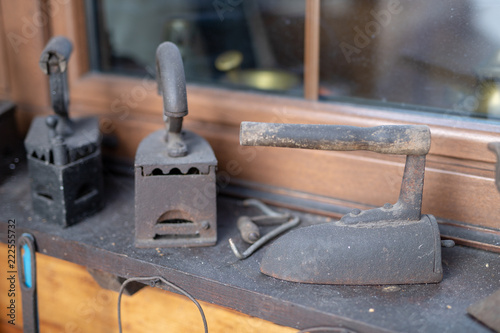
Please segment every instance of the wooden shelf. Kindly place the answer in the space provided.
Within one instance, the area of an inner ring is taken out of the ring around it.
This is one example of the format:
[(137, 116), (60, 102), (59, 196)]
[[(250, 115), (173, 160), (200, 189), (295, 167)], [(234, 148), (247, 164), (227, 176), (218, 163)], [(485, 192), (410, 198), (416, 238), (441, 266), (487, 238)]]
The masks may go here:
[[(197, 299), (227, 307), (286, 326), (301, 328), (320, 326), (343, 326), (359, 332), (396, 331), (421, 331), (490, 332), (467, 315), (465, 308), (500, 288), (500, 258), (497, 254), (459, 246), (443, 250), (444, 280), (439, 284), (401, 286), (389, 290), (381, 286), (330, 286), (301, 284), (282, 281), (260, 274), (259, 264), (265, 249), (242, 261), (237, 260), (229, 248), (228, 239), (232, 237), (238, 240), (237, 245), (243, 247), (234, 223), (239, 215), (256, 213), (240, 205), (239, 200), (221, 195), (218, 199), (218, 241), (216, 246), (203, 248), (138, 249), (134, 247), (134, 183), (132, 178), (109, 173), (105, 175), (106, 183), (106, 206), (103, 211), (74, 226), (64, 229), (43, 221), (32, 213), (28, 176), (25, 166), (21, 165), (0, 187), (0, 199), (2, 206), (0, 217), (0, 241), (6, 242), (7, 219), (16, 219), (17, 233), (28, 232), (34, 234), (39, 252), (92, 268), (106, 271), (124, 277), (160, 275), (188, 291)], [(328, 218), (308, 214), (296, 213), (302, 216), (303, 225), (326, 222)]]

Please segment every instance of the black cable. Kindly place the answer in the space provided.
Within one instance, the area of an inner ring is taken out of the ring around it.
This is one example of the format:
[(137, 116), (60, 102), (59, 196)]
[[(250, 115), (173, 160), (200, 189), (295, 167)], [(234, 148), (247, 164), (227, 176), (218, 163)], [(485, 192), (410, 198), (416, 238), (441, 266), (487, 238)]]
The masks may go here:
[(150, 281), (153, 287), (160, 281), (184, 295), (192, 301), (197, 307), (201, 315), (203, 322), (204, 328), (204, 332), (208, 333), (208, 328), (206, 318), (202, 308), (200, 304), (187, 292), (181, 288), (163, 278), (159, 276), (155, 276), (153, 277), (141, 277), (129, 278), (123, 282), (119, 291), (118, 298), (118, 315), (119, 333), (122, 333), (121, 310), (121, 298), (126, 285), (131, 282), (143, 282)]

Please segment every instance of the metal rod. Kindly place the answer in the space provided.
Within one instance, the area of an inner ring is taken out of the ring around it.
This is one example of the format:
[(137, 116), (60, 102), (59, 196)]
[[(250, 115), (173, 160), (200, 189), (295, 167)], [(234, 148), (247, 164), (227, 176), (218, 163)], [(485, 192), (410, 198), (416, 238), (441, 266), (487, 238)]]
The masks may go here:
[(242, 253), (238, 249), (235, 244), (231, 237), (229, 240), (230, 246), (233, 252), (237, 258), (241, 260), (246, 258), (253, 254), (259, 248), (272, 239), (284, 232), (294, 227), (300, 223), (299, 217), (295, 216), (289, 222), (285, 223), (274, 229), (262, 237), (253, 244)]

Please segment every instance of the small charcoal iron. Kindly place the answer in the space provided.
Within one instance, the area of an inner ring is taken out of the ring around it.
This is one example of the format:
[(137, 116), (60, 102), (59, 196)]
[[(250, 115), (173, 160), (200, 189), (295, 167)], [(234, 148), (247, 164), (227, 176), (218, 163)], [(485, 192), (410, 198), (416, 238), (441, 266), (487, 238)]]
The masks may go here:
[(182, 129), (183, 118), (188, 112), (184, 68), (179, 50), (173, 43), (165, 42), (158, 47), (156, 55), (157, 59), (157, 75), (159, 91), (163, 95), (166, 132), (162, 130), (152, 133), (141, 142), (137, 151), (135, 161), (135, 246), (140, 247), (174, 247), (207, 246), (216, 244), (216, 172), (217, 160), (208, 142), (194, 133)]
[(363, 211), (357, 209), (346, 215), (339, 221), (296, 229), (281, 237), (269, 246), (261, 262), (261, 271), (265, 274), (284, 280), (306, 283), (360, 285), (387, 284), (436, 283), (442, 280), (441, 245), (440, 234), (436, 220), (433, 215), (421, 215), (421, 211), (426, 155), (430, 148), (431, 136), (428, 126), (393, 125), (365, 128), (346, 126), (248, 123), (241, 125), (240, 140), (242, 145), (283, 147), (328, 150), (366, 150), (387, 154), (407, 155), (399, 200), (395, 205), (387, 204), (382, 207)]
[(64, 227), (71, 225), (96, 212), (103, 207), (103, 185), (100, 142), (101, 138), (98, 119), (94, 117), (89, 117), (77, 119), (70, 119), (68, 114), (69, 100), (69, 94), (67, 80), (67, 67), (72, 48), (71, 42), (63, 37), (59, 36), (51, 39), (42, 53), (40, 60), (40, 66), (43, 72), (49, 76), (52, 106), (56, 114), (46, 117), (37, 117), (33, 121), (25, 141), (31, 185), (32, 202), (35, 213), (49, 222), (56, 223)]

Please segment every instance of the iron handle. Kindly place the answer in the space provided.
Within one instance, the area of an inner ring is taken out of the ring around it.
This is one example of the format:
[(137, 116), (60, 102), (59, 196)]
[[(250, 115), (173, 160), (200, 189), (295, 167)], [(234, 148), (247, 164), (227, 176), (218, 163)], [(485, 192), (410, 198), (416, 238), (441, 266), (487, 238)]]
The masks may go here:
[(429, 152), (431, 141), (430, 128), (425, 125), (388, 125), (366, 128), (350, 126), (332, 125), (286, 124), (249, 122), (242, 122), (240, 132), (240, 144), (246, 146), (262, 146), (330, 150), (342, 151), (365, 150), (385, 154), (412, 155), (425, 155)]
[(179, 50), (176, 45), (170, 42), (164, 42), (158, 46), (156, 54), (157, 79), (159, 92), (163, 97), (163, 106), (164, 120), (168, 130), (166, 138), (168, 145), (168, 152), (171, 157), (178, 157), (187, 155), (187, 148), (181, 137), (182, 125), (183, 117), (188, 114), (187, 98), (184, 68), (182, 58)]
[(42, 52), (39, 62), (40, 67), (43, 72), (48, 75), (56, 73), (61, 73), (66, 72), (69, 59), (72, 52), (72, 43), (66, 38), (62, 36), (56, 36), (51, 38)]
[(62, 36), (57, 36), (50, 39), (40, 56), (39, 65), (42, 71), (49, 76), (50, 92), (53, 110), (61, 119), (56, 132), (60, 136), (67, 136), (72, 134), (71, 122), (69, 118), (69, 91), (67, 79), (67, 69), (68, 63), (73, 47), (71, 42), (66, 38)]

